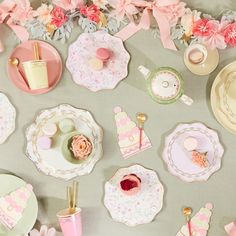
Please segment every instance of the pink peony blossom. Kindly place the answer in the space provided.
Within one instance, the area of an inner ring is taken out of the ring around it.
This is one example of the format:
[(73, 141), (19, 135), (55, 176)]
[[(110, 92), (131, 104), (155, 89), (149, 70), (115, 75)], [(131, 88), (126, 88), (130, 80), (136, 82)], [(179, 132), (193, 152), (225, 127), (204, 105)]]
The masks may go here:
[(224, 38), (226, 43), (233, 47), (236, 46), (236, 23), (231, 23), (233, 24), (229, 24), (228, 27), (227, 25), (224, 31)]
[(196, 21), (193, 26), (193, 35), (198, 36), (209, 36), (211, 33), (211, 24), (209, 24), (210, 20), (206, 19), (200, 19)]
[(70, 10), (76, 10), (74, 9), (79, 8), (83, 5), (84, 1), (82, 0), (52, 0), (52, 3), (55, 4), (55, 5), (60, 7), (67, 11)]
[(99, 23), (100, 21), (100, 15), (101, 13), (99, 8), (94, 4), (91, 5), (87, 7), (88, 6), (85, 6), (80, 8), (80, 13), (85, 16), (92, 21), (97, 22), (95, 23)]
[(159, 10), (165, 14), (169, 21), (171, 26), (175, 26), (177, 23), (180, 17), (182, 17), (185, 13), (185, 9), (186, 3), (182, 2), (181, 2), (174, 4), (163, 7), (160, 7)]
[(138, 13), (139, 13), (139, 11), (134, 2), (135, 1), (129, 0), (110, 0), (109, 3), (115, 10), (112, 12), (112, 16), (113, 14), (120, 22), (125, 16), (125, 15), (131, 20), (133, 19), (132, 16)]
[(30, 1), (28, 0), (13, 0), (13, 1), (15, 4), (15, 6), (10, 14), (11, 18), (11, 19), (15, 24), (24, 25), (27, 21), (28, 20), (33, 19), (34, 12), (30, 4)]
[(59, 28), (67, 21), (67, 17), (64, 12), (62, 8), (58, 7), (57, 7), (53, 9), (50, 14), (51, 14), (52, 18), (51, 24), (57, 27), (58, 28)]
[(35, 14), (42, 23), (47, 24), (51, 22), (52, 18), (51, 14), (50, 14), (53, 9), (53, 6), (52, 5), (42, 4), (37, 10)]
[(181, 20), (181, 24), (183, 27), (185, 31), (185, 35), (188, 37), (190, 37), (193, 33), (193, 27), (195, 22), (200, 19), (201, 12), (199, 12), (196, 10), (190, 11), (192, 10), (188, 8), (185, 10), (185, 14), (182, 16)]

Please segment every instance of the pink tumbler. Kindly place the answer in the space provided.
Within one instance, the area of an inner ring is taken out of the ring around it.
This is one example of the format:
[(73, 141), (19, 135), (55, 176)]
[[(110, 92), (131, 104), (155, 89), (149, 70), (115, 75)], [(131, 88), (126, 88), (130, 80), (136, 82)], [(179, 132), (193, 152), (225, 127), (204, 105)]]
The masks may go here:
[(82, 226), (81, 213), (81, 209), (77, 207), (75, 213), (69, 213), (69, 209), (65, 209), (58, 212), (57, 215), (62, 231), (63, 235), (66, 236), (82, 236)]

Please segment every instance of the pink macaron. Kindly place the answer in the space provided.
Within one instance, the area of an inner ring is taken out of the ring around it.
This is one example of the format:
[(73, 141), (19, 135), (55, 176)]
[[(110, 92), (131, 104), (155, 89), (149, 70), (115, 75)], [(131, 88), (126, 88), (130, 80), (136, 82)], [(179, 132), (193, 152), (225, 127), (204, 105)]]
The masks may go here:
[(45, 150), (47, 150), (51, 148), (52, 144), (52, 139), (50, 137), (46, 136), (43, 136), (39, 137), (37, 141), (37, 145), (40, 149)]
[(110, 50), (106, 48), (98, 48), (96, 51), (96, 57), (104, 62), (108, 61), (111, 57), (112, 54)]

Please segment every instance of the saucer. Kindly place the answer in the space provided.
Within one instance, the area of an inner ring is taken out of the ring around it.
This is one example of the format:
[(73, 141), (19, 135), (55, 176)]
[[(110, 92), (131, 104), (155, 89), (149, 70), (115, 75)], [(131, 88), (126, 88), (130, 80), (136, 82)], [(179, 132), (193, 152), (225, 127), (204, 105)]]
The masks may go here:
[(57, 85), (61, 78), (62, 70), (62, 62), (61, 58), (59, 54), (55, 48), (49, 44), (43, 41), (33, 40), (29, 40), (18, 45), (10, 54), (9, 58), (17, 58), (21, 61), (19, 67), (20, 71), (24, 72), (22, 65), (22, 62), (31, 60), (34, 58), (33, 51), (33, 44), (37, 41), (39, 45), (40, 59), (47, 61), (48, 76), (49, 84), (49, 88), (34, 90), (30, 90), (24, 82), (19, 73), (16, 66), (12, 65), (9, 61), (7, 65), (8, 78), (14, 83), (16, 87), (25, 92), (31, 94), (41, 94), (46, 93), (52, 90)]
[(219, 53), (217, 49), (212, 50), (208, 49), (207, 48), (208, 55), (204, 63), (200, 64), (194, 64), (189, 61), (186, 55), (186, 51), (185, 50), (184, 57), (184, 62), (187, 68), (194, 74), (202, 76), (204, 75), (208, 75), (215, 70), (219, 63)]

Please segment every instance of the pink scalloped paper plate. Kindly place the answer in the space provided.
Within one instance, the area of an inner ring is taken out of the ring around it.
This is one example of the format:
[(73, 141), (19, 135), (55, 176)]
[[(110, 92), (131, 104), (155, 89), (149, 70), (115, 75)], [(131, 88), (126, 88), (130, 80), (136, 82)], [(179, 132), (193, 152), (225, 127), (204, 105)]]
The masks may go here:
[[(25, 61), (33, 60), (34, 56), (33, 51), (33, 43), (38, 41), (39, 46), (40, 58), (46, 61), (48, 70), (49, 88), (43, 89), (34, 90), (30, 90), (20, 77), (20, 75), (15, 66), (14, 66), (9, 63), (7, 65), (8, 77), (14, 84), (17, 87), (21, 90), (27, 93), (37, 95), (46, 93), (50, 91), (56, 87), (61, 78), (62, 70), (62, 61), (60, 56), (56, 49), (48, 43), (43, 41), (35, 40), (29, 40), (18, 45), (12, 52), (8, 58), (18, 58), (21, 63)], [(20, 63), (19, 67), (21, 71), (24, 71)]]
[[(150, 223), (161, 210), (163, 205), (164, 188), (159, 179), (156, 172), (152, 170), (147, 169), (140, 165), (133, 165), (127, 168), (122, 168), (118, 170), (115, 174), (110, 180), (106, 182), (105, 187), (105, 191), (104, 204), (110, 213), (112, 218), (116, 221), (122, 223), (126, 224), (128, 226), (134, 226), (142, 224)], [(137, 194), (130, 196), (123, 193), (120, 188), (120, 182), (124, 176), (130, 174), (134, 174), (138, 176), (141, 180), (141, 189)]]
[[(94, 92), (101, 90), (108, 89), (114, 89), (120, 81), (124, 79), (128, 74), (128, 65), (130, 58), (130, 56), (124, 47), (122, 40), (107, 33), (102, 31), (91, 33), (82, 33), (75, 42), (70, 45), (66, 65), (68, 69), (72, 75), (74, 82), (80, 85), (85, 87)], [(108, 48), (112, 53), (112, 57), (106, 64), (102, 70), (98, 71), (92, 69), (89, 64), (89, 60), (93, 57), (95, 57), (96, 51), (99, 48)]]
[[(224, 151), (223, 147), (220, 142), (217, 132), (210, 129), (201, 123), (193, 123), (191, 124), (182, 124), (178, 125), (172, 133), (165, 138), (165, 146), (163, 152), (163, 159), (167, 166), (168, 170), (172, 175), (176, 176), (182, 180), (186, 182), (203, 181), (207, 181), (210, 176), (215, 172), (220, 169), (221, 165), (221, 161)], [(183, 143), (186, 137), (193, 137), (198, 140), (198, 144), (197, 151), (202, 152), (207, 152), (208, 165), (206, 168), (202, 168), (194, 164), (191, 159), (191, 153), (186, 150), (183, 146)]]

